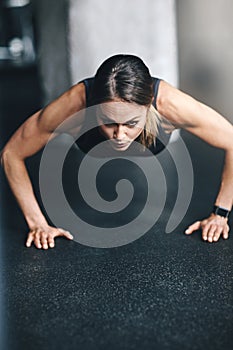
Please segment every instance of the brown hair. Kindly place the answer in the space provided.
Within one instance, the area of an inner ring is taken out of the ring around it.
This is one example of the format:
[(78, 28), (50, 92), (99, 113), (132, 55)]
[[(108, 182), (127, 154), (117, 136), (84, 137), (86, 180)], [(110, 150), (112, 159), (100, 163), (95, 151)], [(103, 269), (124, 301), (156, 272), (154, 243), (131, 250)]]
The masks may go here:
[(91, 104), (94, 105), (115, 100), (116, 98), (127, 102), (133, 102), (140, 105), (147, 106), (148, 110), (146, 122), (144, 129), (140, 136), (140, 141), (143, 145), (148, 147), (155, 142), (155, 139), (158, 132), (158, 126), (160, 118), (158, 113), (152, 104), (152, 102), (154, 95), (154, 90), (153, 81), (148, 68), (140, 58), (136, 56), (127, 54), (119, 54), (111, 57), (104, 61), (98, 69), (95, 76)]

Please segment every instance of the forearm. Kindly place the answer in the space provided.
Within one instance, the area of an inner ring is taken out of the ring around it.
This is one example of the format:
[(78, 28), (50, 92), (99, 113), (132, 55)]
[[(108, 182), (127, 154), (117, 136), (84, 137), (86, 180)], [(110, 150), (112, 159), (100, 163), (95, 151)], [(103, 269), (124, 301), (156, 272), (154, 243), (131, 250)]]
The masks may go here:
[(24, 161), (14, 156), (14, 154), (5, 152), (2, 156), (2, 164), (8, 181), (12, 191), (23, 213), (27, 223), (30, 229), (38, 225), (42, 225), (47, 223), (45, 218), (41, 211), (34, 194), (33, 188), (25, 165)]
[(232, 209), (233, 201), (233, 150), (227, 150), (225, 156), (225, 162), (223, 171), (222, 175), (222, 179), (219, 193), (218, 194), (215, 204), (218, 206), (231, 210)]

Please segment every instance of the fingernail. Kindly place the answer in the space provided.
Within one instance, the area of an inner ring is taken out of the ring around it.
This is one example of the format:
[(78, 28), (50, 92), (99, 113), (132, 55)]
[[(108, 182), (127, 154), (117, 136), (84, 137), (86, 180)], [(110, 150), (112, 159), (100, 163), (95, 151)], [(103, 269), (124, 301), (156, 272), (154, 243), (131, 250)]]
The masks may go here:
[(188, 228), (186, 231), (185, 229), (185, 233), (189, 233), (190, 232)]

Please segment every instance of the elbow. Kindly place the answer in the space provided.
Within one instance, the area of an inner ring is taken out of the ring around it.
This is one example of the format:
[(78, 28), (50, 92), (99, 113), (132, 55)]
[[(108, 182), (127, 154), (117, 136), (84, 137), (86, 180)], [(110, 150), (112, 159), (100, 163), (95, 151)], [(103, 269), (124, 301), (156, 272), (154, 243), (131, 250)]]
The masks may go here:
[(9, 158), (8, 150), (5, 148), (1, 151), (0, 155), (0, 159), (1, 165), (4, 169), (5, 167), (5, 166), (7, 162), (7, 161)]
[(3, 149), (0, 153), (0, 163), (2, 167), (3, 165)]
[(9, 147), (6, 147), (1, 151), (0, 155), (0, 159), (1, 165), (5, 171), (6, 169), (11, 163), (11, 162), (16, 160), (16, 156), (15, 152), (12, 151), (7, 148)]
[(0, 153), (0, 158), (1, 166), (4, 167), (4, 160), (6, 157), (5, 153), (6, 155), (6, 151), (4, 148)]

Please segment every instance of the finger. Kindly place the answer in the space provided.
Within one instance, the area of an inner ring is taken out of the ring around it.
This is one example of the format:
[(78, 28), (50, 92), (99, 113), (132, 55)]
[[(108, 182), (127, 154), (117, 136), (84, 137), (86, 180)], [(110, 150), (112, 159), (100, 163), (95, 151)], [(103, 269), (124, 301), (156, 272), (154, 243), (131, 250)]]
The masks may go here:
[(210, 228), (210, 226), (209, 225), (205, 225), (202, 230), (202, 237), (204, 241), (207, 241), (208, 236), (208, 232)]
[(40, 240), (40, 234), (38, 233), (37, 232), (34, 239), (34, 243), (37, 248), (40, 249), (42, 248)]
[(41, 242), (43, 249), (48, 249), (47, 236), (43, 235), (41, 238)]
[(73, 237), (70, 233), (69, 231), (65, 231), (65, 230), (59, 228), (58, 231), (60, 232), (59, 235), (59, 236), (63, 236), (71, 240), (73, 239)]
[(186, 234), (190, 234), (199, 229), (200, 229), (201, 225), (201, 222), (199, 221), (197, 221), (191, 225), (187, 228), (185, 232)]
[(55, 244), (54, 239), (52, 236), (49, 236), (48, 240), (48, 244), (50, 248), (54, 248)]
[(31, 247), (31, 245), (34, 239), (34, 236), (31, 232), (28, 236), (26, 243), (26, 247)]
[(209, 243), (210, 242), (213, 242), (213, 237), (215, 233), (217, 228), (216, 225), (211, 225), (209, 229), (207, 234), (208, 238)]
[(223, 233), (223, 237), (224, 239), (228, 239), (229, 235), (229, 228), (227, 225), (225, 228), (224, 226)]
[(218, 241), (220, 237), (222, 232), (223, 232), (223, 228), (221, 227), (219, 228), (217, 228), (215, 232), (213, 237), (213, 241), (216, 242)]

